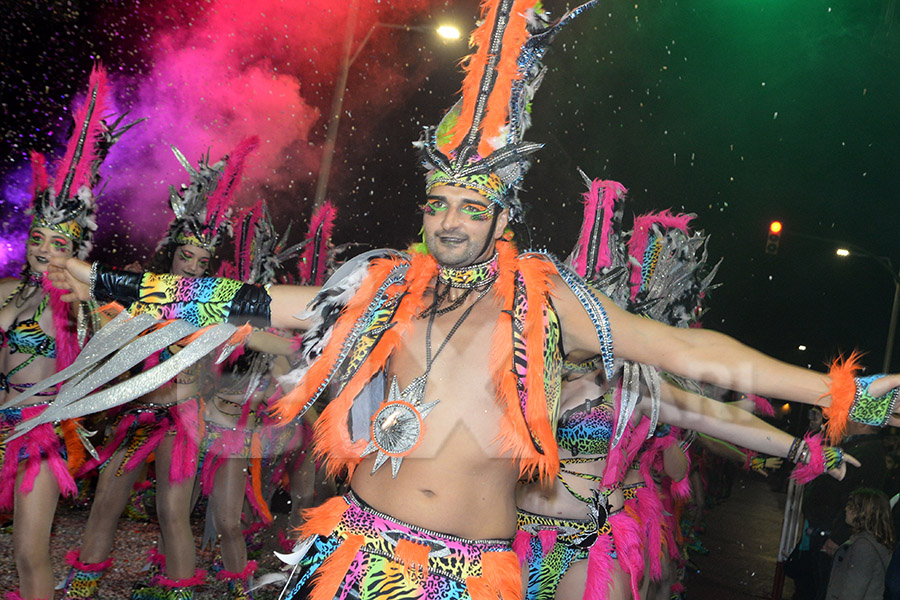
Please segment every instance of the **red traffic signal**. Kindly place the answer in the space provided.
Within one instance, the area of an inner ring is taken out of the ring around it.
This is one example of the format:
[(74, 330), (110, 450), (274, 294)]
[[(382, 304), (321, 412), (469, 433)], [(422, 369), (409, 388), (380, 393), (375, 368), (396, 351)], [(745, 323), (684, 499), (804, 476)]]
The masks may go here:
[(783, 228), (783, 224), (779, 221), (771, 221), (769, 228), (769, 232), (767, 238), (765, 250), (766, 254), (776, 255), (780, 244), (781, 233)]

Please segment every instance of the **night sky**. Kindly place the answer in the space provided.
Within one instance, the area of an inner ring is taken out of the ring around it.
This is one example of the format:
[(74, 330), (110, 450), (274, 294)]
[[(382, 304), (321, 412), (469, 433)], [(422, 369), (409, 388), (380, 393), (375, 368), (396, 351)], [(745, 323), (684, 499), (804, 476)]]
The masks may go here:
[[(839, 350), (867, 349), (866, 365), (880, 370), (894, 288), (887, 271), (870, 258), (836, 258), (833, 244), (796, 233), (856, 244), (899, 265), (900, 187), (900, 16), (888, 17), (895, 0), (697, 0), (693, 2), (653, 0), (639, 3), (603, 2), (561, 34), (545, 63), (551, 68), (534, 104), (534, 125), (526, 139), (546, 143), (520, 195), (530, 206), (534, 243), (564, 255), (574, 242), (581, 221), (579, 167), (591, 176), (618, 180), (630, 189), (633, 213), (669, 208), (698, 214), (694, 226), (711, 234), (710, 256), (724, 259), (704, 322), (778, 358), (819, 368)], [(20, 269), (30, 181), (27, 149), (58, 155), (68, 128), (66, 115), (74, 97), (83, 94), (92, 60), (100, 58), (111, 72), (117, 109), (148, 120), (117, 145), (104, 168), (108, 178), (94, 258), (120, 264), (147, 257), (168, 222), (167, 187), (186, 178), (167, 147), (173, 143), (194, 159), (208, 148), (216, 159), (247, 135), (258, 133), (264, 142), (249, 168), (239, 205), (265, 197), (280, 228), (293, 220), (298, 237), (308, 219), (349, 2), (195, 1), (7, 2), (0, 51), (3, 134), (0, 143), (3, 207), (0, 267), (8, 275)], [(403, 247), (416, 235), (422, 181), (410, 143), (450, 105), (461, 80), (455, 64), (465, 53), (464, 43), (444, 43), (426, 31), (377, 27), (350, 72), (329, 195), (341, 211), (334, 241)], [(361, 0), (355, 38), (360, 41), (376, 22), (423, 26), (451, 18), (466, 32), (473, 27), (477, 2), (381, 2)], [(786, 227), (777, 256), (764, 254), (768, 223), (780, 219)], [(550, 0), (544, 4), (557, 15), (566, 5)], [(900, 368), (899, 347), (892, 368)]]

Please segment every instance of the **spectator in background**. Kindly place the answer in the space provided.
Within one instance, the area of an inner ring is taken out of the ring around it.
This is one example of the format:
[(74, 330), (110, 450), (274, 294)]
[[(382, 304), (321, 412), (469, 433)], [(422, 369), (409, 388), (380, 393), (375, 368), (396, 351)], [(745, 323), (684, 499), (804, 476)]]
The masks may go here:
[(801, 553), (797, 567), (795, 600), (824, 600), (831, 570), (832, 558), (839, 546), (849, 539), (852, 532), (843, 515), (851, 492), (861, 487), (882, 490), (885, 480), (885, 450), (879, 428), (848, 421), (847, 434), (841, 445), (845, 451), (858, 459), (862, 465), (856, 469), (848, 470), (846, 477), (841, 481), (831, 478), (818, 478), (805, 486), (803, 508), (810, 540), (809, 551)]
[(839, 547), (835, 554), (826, 596), (826, 600), (882, 600), (884, 596), (886, 571), (894, 543), (894, 535), (889, 502), (885, 494), (881, 491), (869, 488), (858, 488), (851, 493), (845, 509), (845, 523), (853, 530), (850, 539)]
[(824, 423), (823, 411), (819, 406), (814, 406), (809, 409), (808, 416), (808, 433), (815, 434), (822, 432)]
[(900, 456), (893, 452), (887, 452), (885, 456), (886, 475), (883, 490), (889, 499), (893, 498), (896, 494), (900, 493)]

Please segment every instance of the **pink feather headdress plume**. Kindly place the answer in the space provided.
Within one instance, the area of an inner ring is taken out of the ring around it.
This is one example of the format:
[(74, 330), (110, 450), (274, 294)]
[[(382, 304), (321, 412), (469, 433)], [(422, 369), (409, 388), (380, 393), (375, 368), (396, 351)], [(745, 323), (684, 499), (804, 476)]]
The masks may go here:
[(266, 203), (260, 200), (252, 207), (240, 213), (235, 219), (235, 255), (234, 264), (231, 268), (234, 277), (248, 283), (266, 285), (276, 282), (276, 271), (280, 265), (297, 254), (305, 243), (300, 243), (286, 248), (285, 243), (290, 234), (290, 225), (280, 237), (275, 230)]
[(306, 246), (300, 259), (298, 267), (300, 282), (309, 285), (322, 285), (325, 279), (329, 246), (337, 213), (335, 207), (329, 202), (325, 202), (314, 213), (311, 219), (305, 242)]
[(256, 135), (243, 139), (228, 157), (225, 170), (214, 191), (207, 200), (207, 215), (206, 226), (213, 231), (218, 231), (230, 218), (229, 210), (234, 197), (241, 185), (245, 162), (249, 154), (259, 146), (259, 139)]
[[(89, 81), (89, 92), (84, 104), (74, 114), (74, 119), (79, 128), (69, 141), (64, 155), (59, 166), (55, 188), (57, 198), (66, 201), (72, 191), (76, 193), (83, 187), (91, 188), (92, 165), (97, 156), (97, 150), (94, 141), (101, 137), (103, 127), (102, 116), (108, 109), (108, 86), (106, 70), (99, 64), (93, 68)], [(59, 178), (60, 173), (65, 173), (65, 177)]]
[(75, 129), (67, 144), (65, 153), (56, 166), (52, 183), (47, 170), (45, 157), (36, 151), (31, 153), (33, 184), (33, 219), (31, 227), (43, 227), (51, 229), (73, 240), (79, 258), (84, 258), (90, 250), (96, 224), (94, 219), (95, 199), (92, 189), (99, 181), (99, 167), (113, 145), (135, 122), (117, 130), (121, 118), (109, 127), (103, 120), (104, 114), (108, 111), (110, 90), (105, 69), (98, 62), (91, 72), (87, 95), (83, 103), (74, 112)]
[(622, 201), (627, 191), (622, 184), (614, 181), (596, 179), (591, 182), (589, 191), (584, 194), (584, 213), (582, 226), (577, 245), (573, 253), (572, 266), (580, 276), (590, 279), (612, 264), (610, 245), (610, 238), (617, 201)]

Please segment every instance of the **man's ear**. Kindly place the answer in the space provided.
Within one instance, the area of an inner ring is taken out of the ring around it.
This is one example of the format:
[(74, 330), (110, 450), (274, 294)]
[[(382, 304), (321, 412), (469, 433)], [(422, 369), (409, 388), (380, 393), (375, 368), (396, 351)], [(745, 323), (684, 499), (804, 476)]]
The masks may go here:
[(503, 234), (508, 224), (509, 220), (509, 209), (504, 208), (499, 215), (496, 222), (493, 236), (495, 240), (500, 238)]

